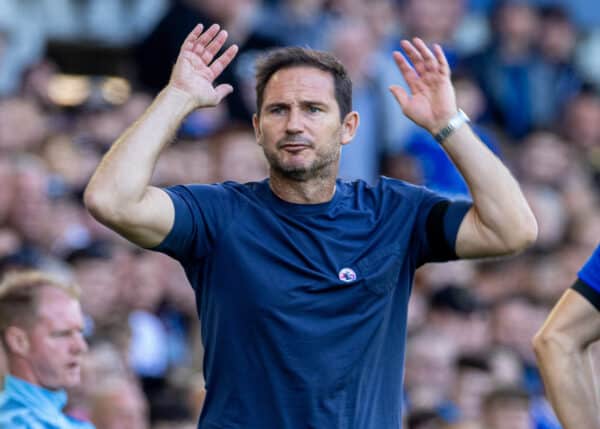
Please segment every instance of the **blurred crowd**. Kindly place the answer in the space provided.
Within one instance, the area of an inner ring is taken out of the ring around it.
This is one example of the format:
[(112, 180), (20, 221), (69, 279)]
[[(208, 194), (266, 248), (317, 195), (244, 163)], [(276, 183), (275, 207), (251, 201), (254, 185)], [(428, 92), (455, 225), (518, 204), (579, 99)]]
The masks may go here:
[(521, 429), (560, 428), (545, 398), (530, 340), (600, 238), (600, 4), (583, 0), (180, 0), (2, 0), (0, 6), (0, 272), (36, 267), (79, 282), (90, 350), (85, 359), (82, 385), (70, 392), (69, 412), (93, 421), (98, 428), (194, 428), (205, 394), (202, 372), (202, 350), (194, 296), (180, 267), (166, 256), (135, 248), (92, 219), (82, 206), (82, 194), (89, 177), (112, 142), (142, 113), (167, 80), (182, 40), (197, 22), (222, 24), (241, 52), (221, 78), (236, 88), (222, 105), (194, 113), (187, 118), (175, 142), (162, 154), (152, 182), (161, 186), (189, 182), (250, 181), (266, 177), (266, 166), (249, 122), (254, 109), (253, 61), (263, 50), (282, 45), (298, 45), (332, 51), (347, 67), (354, 83), (354, 106), (362, 120), (355, 140), (342, 153), (341, 177), (373, 182), (380, 173), (422, 184), (451, 197), (470, 198), (465, 184), (433, 138), (406, 119), (388, 90), (390, 83), (404, 84), (391, 56), (402, 38), (417, 36), (430, 43), (441, 43), (451, 64), (459, 106), (470, 116), (475, 131), (517, 176), (537, 217), (540, 229), (538, 243), (529, 251), (512, 259), (431, 264), (418, 270), (410, 303), (406, 366), (406, 428)]

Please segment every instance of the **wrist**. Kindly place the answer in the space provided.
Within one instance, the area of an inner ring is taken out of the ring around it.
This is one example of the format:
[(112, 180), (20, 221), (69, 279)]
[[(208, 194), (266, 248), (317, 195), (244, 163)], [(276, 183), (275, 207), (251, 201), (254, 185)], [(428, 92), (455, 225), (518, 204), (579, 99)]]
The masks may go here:
[(451, 135), (459, 128), (470, 121), (469, 117), (459, 108), (456, 113), (442, 126), (436, 130), (431, 131), (432, 135), (437, 142), (441, 144)]
[(195, 99), (192, 95), (185, 91), (171, 84), (169, 84), (160, 92), (159, 97), (162, 98), (166, 102), (180, 109), (185, 116), (190, 113), (198, 107)]

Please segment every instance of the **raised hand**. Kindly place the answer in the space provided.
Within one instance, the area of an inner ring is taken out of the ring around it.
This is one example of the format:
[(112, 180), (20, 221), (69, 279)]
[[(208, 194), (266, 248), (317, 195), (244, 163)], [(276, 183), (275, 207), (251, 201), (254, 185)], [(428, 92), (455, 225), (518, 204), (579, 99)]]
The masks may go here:
[(170, 78), (169, 85), (187, 93), (193, 98), (197, 107), (204, 107), (215, 106), (226, 96), (234, 90), (230, 84), (221, 84), (214, 87), (213, 82), (232, 61), (239, 48), (235, 45), (231, 46), (215, 60), (216, 55), (227, 40), (228, 35), (225, 30), (220, 30), (219, 25), (213, 24), (203, 33), (203, 24), (198, 24), (187, 37), (182, 45), (180, 52)]
[(402, 53), (395, 51), (393, 55), (395, 61), (409, 87), (411, 94), (407, 93), (402, 87), (395, 85), (391, 86), (390, 90), (398, 101), (405, 115), (419, 125), (433, 133), (437, 132), (446, 125), (451, 118), (457, 111), (456, 98), (450, 78), (450, 68), (440, 45), (434, 44), (432, 52), (420, 38), (414, 38), (412, 43), (406, 40), (401, 40), (401, 45), (413, 65), (412, 67)]

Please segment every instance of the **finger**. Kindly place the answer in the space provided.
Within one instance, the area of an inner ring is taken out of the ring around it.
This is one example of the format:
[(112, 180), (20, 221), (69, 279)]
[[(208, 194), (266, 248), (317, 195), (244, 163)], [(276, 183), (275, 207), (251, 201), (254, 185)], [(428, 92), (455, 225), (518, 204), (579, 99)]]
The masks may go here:
[(410, 99), (409, 95), (404, 88), (398, 85), (393, 85), (389, 87), (390, 91), (393, 95), (400, 105), (403, 111), (405, 107), (408, 103)]
[(202, 25), (201, 23), (196, 25), (193, 29), (188, 35), (184, 41), (184, 42), (181, 47), (188, 49), (192, 49), (196, 41), (202, 32), (203, 28), (203, 23)]
[(425, 72), (424, 62), (423, 58), (413, 45), (412, 43), (406, 40), (402, 40), (401, 45), (404, 51), (410, 60), (414, 69), (416, 70), (419, 75)]
[(230, 63), (238, 52), (238, 45), (232, 45), (220, 56), (210, 65), (210, 69), (213, 75), (213, 79), (216, 79), (222, 72)]
[(408, 85), (410, 90), (413, 94), (418, 92), (422, 89), (420, 78), (417, 73), (413, 68), (408, 62), (402, 53), (395, 51), (393, 53), (393, 57), (404, 79)]
[(416, 48), (421, 56), (424, 60), (425, 69), (429, 71), (438, 71), (438, 63), (435, 57), (431, 51), (427, 46), (422, 39), (418, 38), (414, 38), (413, 43)]
[(204, 48), (210, 41), (212, 41), (219, 31), (220, 27), (218, 24), (212, 24), (208, 29), (197, 38), (195, 42), (194, 47), (196, 50), (196, 47), (200, 47)]
[(208, 45), (201, 54), (202, 60), (207, 64), (209, 64), (217, 53), (222, 47), (227, 39), (228, 34), (225, 30), (221, 30), (216, 36)]
[(215, 89), (216, 92), (218, 97), (218, 103), (222, 100), (228, 95), (233, 92), (233, 88), (231, 85), (227, 84), (219, 84)]
[(441, 46), (442, 45), (440, 45), (436, 43), (433, 47), (434, 54), (437, 60), (440, 65), (440, 71), (444, 74), (449, 74), (450, 70), (450, 68), (446, 57)]

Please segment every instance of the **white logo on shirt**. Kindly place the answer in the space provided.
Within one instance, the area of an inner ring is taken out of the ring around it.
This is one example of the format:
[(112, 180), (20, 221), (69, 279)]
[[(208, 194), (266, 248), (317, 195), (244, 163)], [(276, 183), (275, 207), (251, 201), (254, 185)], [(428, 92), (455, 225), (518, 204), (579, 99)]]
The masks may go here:
[(343, 268), (339, 271), (338, 278), (342, 281), (347, 283), (356, 280), (357, 276), (355, 272), (350, 268), (347, 267)]

